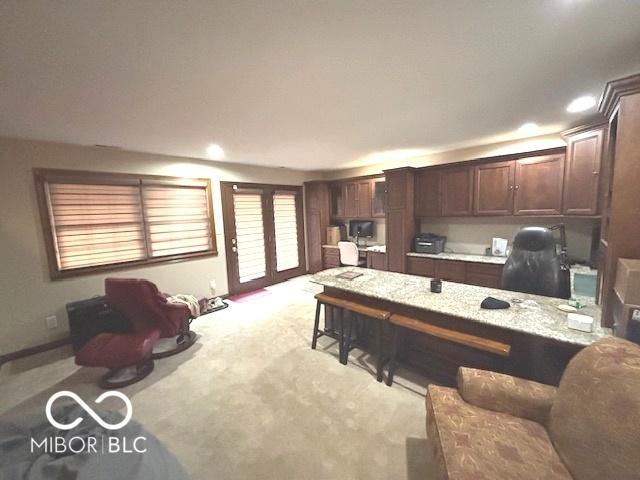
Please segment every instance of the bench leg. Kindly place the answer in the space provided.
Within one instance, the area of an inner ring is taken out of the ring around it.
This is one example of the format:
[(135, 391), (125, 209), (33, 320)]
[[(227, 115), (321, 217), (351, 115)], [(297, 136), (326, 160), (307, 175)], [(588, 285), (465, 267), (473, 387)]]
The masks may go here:
[(383, 329), (384, 323), (380, 320), (374, 320), (376, 323), (376, 346), (377, 354), (376, 369), (377, 381), (382, 383), (383, 377), (383, 363), (384, 365), (383, 356)]
[(336, 308), (334, 311), (334, 318), (338, 316), (339, 332), (339, 360), (341, 364), (346, 364), (344, 352), (344, 346), (345, 342), (344, 333), (344, 311), (340, 308)]
[[(321, 303), (318, 301), (317, 303), (314, 322), (314, 326), (312, 342), (311, 347), (312, 349), (316, 349), (317, 339), (320, 336), (319, 331), (319, 322), (321, 306)], [(325, 306), (325, 310), (326, 312), (326, 308)]]
[(392, 329), (392, 334), (390, 358), (388, 370), (388, 374), (386, 384), (389, 386), (391, 386), (393, 382), (393, 377), (396, 367), (397, 346), (398, 342), (398, 333), (399, 329), (396, 325), (390, 324)]

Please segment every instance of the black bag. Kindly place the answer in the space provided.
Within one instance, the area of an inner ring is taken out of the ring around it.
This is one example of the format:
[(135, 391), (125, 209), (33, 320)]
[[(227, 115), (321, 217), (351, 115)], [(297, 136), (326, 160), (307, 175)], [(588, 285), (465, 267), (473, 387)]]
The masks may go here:
[(89, 340), (101, 333), (130, 333), (134, 331), (134, 328), (130, 321), (119, 312), (111, 308), (105, 301), (105, 296), (97, 296), (89, 299), (68, 303), (66, 306), (69, 322), (69, 326), (72, 344), (75, 352), (79, 351)]

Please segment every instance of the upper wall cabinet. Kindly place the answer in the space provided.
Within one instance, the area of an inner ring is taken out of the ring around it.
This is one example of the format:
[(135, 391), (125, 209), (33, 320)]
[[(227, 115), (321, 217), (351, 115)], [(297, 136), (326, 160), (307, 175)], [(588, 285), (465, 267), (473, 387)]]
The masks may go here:
[(514, 215), (562, 215), (562, 198), (564, 171), (564, 155), (547, 155), (520, 159), (515, 162), (514, 209)]
[(351, 182), (344, 184), (344, 216), (348, 218), (353, 218), (358, 216), (358, 184), (354, 182)]
[(366, 179), (332, 183), (330, 188), (331, 216), (335, 218), (361, 218), (384, 217), (385, 213), (386, 193), (384, 178)]
[(336, 218), (344, 217), (344, 184), (332, 184), (330, 187), (330, 211), (331, 217), (338, 217)]
[(592, 128), (568, 131), (563, 134), (567, 143), (566, 159), (563, 196), (563, 213), (567, 215), (596, 215), (598, 211), (598, 206), (600, 178), (600, 173), (605, 133), (605, 126), (597, 126)]
[(473, 193), (474, 171), (473, 167), (468, 166), (462, 167), (455, 167), (443, 169), (440, 174), (441, 180), (440, 184), (441, 192), (441, 208), (442, 216), (468, 216), (473, 214)]
[(475, 189), (474, 208), (475, 215), (513, 215), (513, 203), (515, 179), (515, 163), (511, 161), (484, 164), (475, 167), (474, 178)]
[(372, 180), (372, 217), (384, 217), (386, 213), (386, 182), (384, 178), (377, 178)]
[(441, 205), (440, 170), (436, 169), (427, 170), (415, 175), (415, 215), (419, 217), (436, 217), (442, 215)]

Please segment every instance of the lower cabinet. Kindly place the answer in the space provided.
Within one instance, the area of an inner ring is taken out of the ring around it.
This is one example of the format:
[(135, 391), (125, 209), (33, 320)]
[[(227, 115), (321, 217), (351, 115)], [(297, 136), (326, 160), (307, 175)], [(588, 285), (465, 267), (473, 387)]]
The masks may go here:
[(466, 262), (446, 260), (435, 260), (435, 275), (436, 277), (446, 281), (450, 281), (460, 283), (466, 283)]
[(337, 247), (322, 247), (323, 257), (323, 269), (335, 268), (340, 266), (340, 260), (339, 251)]
[(501, 265), (487, 264), (472, 262), (467, 262), (466, 283), (474, 285), (492, 288), (501, 288), (501, 281), (503, 266)]
[(429, 258), (411, 257), (407, 257), (407, 273), (413, 275), (423, 276), (430, 277), (435, 277), (435, 260)]
[(376, 252), (369, 251), (367, 254), (367, 268), (387, 271), (387, 267), (386, 254), (381, 252)]
[(492, 288), (501, 288), (502, 265), (491, 264), (453, 260), (442, 260), (425, 257), (417, 257), (407, 256), (407, 274), (438, 278), (448, 281)]

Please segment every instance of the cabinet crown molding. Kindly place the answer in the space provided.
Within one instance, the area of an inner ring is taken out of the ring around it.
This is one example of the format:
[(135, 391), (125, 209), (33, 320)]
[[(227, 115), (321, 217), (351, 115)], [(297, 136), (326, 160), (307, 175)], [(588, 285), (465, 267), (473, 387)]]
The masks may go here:
[(616, 108), (621, 98), (628, 95), (640, 93), (640, 73), (610, 81), (606, 84), (605, 89), (598, 107), (599, 112), (603, 114), (608, 120)]

